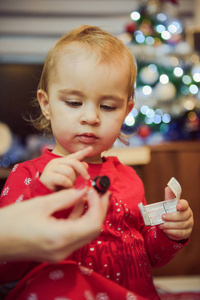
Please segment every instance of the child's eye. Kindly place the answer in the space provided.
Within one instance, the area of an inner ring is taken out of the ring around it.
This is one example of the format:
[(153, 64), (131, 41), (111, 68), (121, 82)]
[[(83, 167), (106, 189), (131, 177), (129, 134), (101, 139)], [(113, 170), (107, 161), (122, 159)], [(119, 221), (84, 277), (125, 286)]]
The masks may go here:
[(108, 105), (101, 105), (101, 108), (104, 110), (108, 111), (112, 111), (116, 109), (116, 107)]
[(76, 107), (74, 108), (79, 107), (82, 105), (82, 102), (78, 101), (65, 101), (66, 104), (71, 107)]

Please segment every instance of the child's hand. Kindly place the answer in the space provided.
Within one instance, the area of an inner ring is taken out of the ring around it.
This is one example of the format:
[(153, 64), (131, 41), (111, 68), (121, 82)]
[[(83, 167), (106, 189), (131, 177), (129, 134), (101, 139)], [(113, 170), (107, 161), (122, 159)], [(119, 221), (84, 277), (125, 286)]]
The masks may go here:
[[(194, 224), (193, 213), (187, 201), (182, 199), (178, 201), (177, 207), (177, 211), (169, 214), (165, 214), (162, 216), (165, 223), (164, 223), (159, 226), (165, 233), (168, 237), (170, 239), (177, 241), (187, 239), (191, 234), (193, 227)], [(174, 198), (174, 194), (171, 191), (169, 187), (168, 186), (165, 190), (165, 200)]]
[(91, 178), (90, 177), (87, 171), (88, 165), (86, 162), (81, 162), (80, 160), (89, 155), (92, 151), (92, 147), (88, 147), (84, 149), (77, 152), (61, 158), (56, 158), (52, 160), (47, 164), (42, 173), (40, 177), (41, 182), (48, 188), (53, 191), (59, 190), (57, 189), (61, 187), (64, 188), (71, 188), (74, 184), (76, 180), (77, 176), (81, 175), (85, 180), (89, 180)]

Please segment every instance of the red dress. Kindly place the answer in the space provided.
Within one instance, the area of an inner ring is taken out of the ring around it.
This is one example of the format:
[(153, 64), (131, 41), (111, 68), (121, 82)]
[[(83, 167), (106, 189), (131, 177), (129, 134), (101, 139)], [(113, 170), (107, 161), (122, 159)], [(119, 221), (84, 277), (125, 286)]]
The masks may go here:
[[(88, 245), (76, 251), (64, 261), (56, 265), (24, 262), (8, 263), (4, 262), (0, 264), (0, 283), (6, 283), (22, 279), (5, 300), (26, 299), (33, 300), (54, 299), (61, 300), (70, 299), (74, 300), (81, 299), (99, 299), (103, 300), (114, 299), (124, 299), (128, 300), (139, 299), (160, 299), (153, 284), (152, 267), (158, 267), (168, 263), (185, 244), (172, 241), (156, 226), (145, 227), (138, 206), (140, 202), (146, 203), (143, 185), (140, 179), (132, 168), (121, 164), (116, 157), (104, 158), (103, 164), (89, 164), (88, 172), (92, 178), (99, 175), (107, 175), (111, 182), (110, 189), (112, 193), (108, 211), (100, 236)], [(47, 163), (58, 156), (47, 150), (42, 156), (36, 159), (25, 162), (14, 167), (6, 183), (1, 195), (0, 206), (4, 206), (10, 203), (23, 201), (39, 195), (44, 195), (51, 192), (40, 182), (39, 177)], [(78, 176), (75, 186), (79, 187), (85, 183), (82, 178)]]

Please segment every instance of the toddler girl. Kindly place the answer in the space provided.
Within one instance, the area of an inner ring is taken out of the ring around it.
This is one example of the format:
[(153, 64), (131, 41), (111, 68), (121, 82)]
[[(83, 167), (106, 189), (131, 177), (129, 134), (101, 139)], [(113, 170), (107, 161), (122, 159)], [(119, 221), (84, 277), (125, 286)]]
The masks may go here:
[[(110, 148), (120, 135), (120, 130), (124, 120), (133, 107), (134, 87), (136, 75), (136, 69), (133, 57), (128, 48), (117, 38), (97, 27), (91, 26), (81, 26), (62, 37), (48, 53), (37, 92), (37, 97), (42, 113), (34, 124), (37, 128), (52, 132), (56, 142), (55, 148), (51, 151), (47, 150), (42, 156), (15, 166), (10, 175), (3, 190), (1, 200), (1, 207), (15, 201), (20, 202), (39, 195), (44, 195), (65, 188), (81, 188), (86, 184), (90, 185), (90, 180), (96, 176), (107, 175), (110, 179), (110, 186), (111, 196), (107, 215), (99, 237), (86, 246), (73, 253), (58, 265), (40, 264), (23, 262), (17, 263), (17, 267), (6, 263), (1, 266), (1, 281), (6, 282), (21, 280), (6, 299), (160, 299), (153, 284), (152, 267), (161, 266), (171, 260), (174, 256), (187, 242), (192, 230), (193, 222), (192, 212), (186, 200), (180, 200), (176, 212), (162, 217), (167, 221), (162, 226), (145, 227), (137, 205), (141, 202), (146, 203), (143, 185), (140, 179), (132, 168), (121, 164), (116, 157), (102, 157), (102, 152)], [(66, 218), (69, 212), (61, 212), (57, 217)], [(167, 189), (165, 199), (173, 197), (172, 193)]]

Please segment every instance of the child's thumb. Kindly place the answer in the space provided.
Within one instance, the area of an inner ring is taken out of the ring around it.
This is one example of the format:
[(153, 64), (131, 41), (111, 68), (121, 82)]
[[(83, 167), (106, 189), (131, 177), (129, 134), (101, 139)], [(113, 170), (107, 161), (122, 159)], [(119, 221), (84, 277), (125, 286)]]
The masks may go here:
[(175, 196), (171, 189), (168, 187), (166, 187), (165, 190), (165, 199), (163, 200), (170, 200), (175, 198)]

